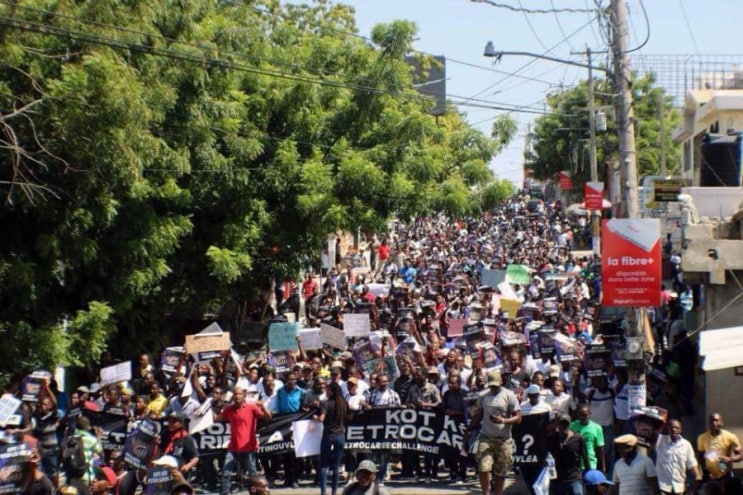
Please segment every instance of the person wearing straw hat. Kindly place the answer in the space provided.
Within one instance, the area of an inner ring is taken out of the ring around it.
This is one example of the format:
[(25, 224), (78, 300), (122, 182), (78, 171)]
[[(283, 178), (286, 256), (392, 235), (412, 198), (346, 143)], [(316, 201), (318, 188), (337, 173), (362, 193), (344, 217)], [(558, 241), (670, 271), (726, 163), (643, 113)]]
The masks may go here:
[(626, 434), (618, 437), (613, 441), (621, 458), (615, 462), (613, 477), (614, 486), (613, 493), (620, 495), (659, 495), (659, 490), (655, 466), (652, 460), (637, 450), (638, 439), (635, 435)]

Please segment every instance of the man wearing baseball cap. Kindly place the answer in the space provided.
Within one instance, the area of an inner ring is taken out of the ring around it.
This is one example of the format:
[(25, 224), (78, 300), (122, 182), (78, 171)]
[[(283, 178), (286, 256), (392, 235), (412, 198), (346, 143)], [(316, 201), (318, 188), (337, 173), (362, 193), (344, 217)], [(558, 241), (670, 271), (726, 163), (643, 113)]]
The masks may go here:
[[(495, 369), (488, 373), (487, 380), (488, 392), (478, 397), (474, 413), (465, 433), (463, 445), (465, 449), (469, 443), (469, 434), (474, 429), (481, 425), (475, 456), (478, 464), (478, 475), (483, 495), (502, 495), (504, 491), (505, 479), (512, 467), (511, 437), (511, 426), (521, 422), (521, 410), (517, 397), (513, 392), (502, 386), (503, 380), (499, 370)], [(492, 494), (491, 493), (491, 472), (492, 474)]]
[(586, 495), (608, 495), (614, 483), (608, 480), (604, 474), (604, 473), (598, 470), (589, 470), (584, 475), (584, 482), (586, 489)]
[(341, 495), (390, 495), (389, 490), (380, 484), (375, 486), (374, 481), (376, 477), (377, 467), (373, 461), (369, 460), (365, 460), (360, 462), (355, 472), (356, 481), (346, 486)]

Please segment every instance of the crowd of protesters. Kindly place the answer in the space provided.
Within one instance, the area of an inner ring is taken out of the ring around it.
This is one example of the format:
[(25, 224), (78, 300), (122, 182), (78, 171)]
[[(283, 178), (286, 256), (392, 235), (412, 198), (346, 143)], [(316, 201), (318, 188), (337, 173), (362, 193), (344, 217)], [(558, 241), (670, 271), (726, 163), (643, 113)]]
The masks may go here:
[[(387, 232), (378, 233), (366, 248), (343, 254), (338, 243), (334, 262), (324, 251), (318, 274), (308, 273), (303, 281), (277, 285), (275, 321), (295, 320), (307, 328), (322, 325), (343, 329), (344, 314), (368, 313), (373, 337), (348, 339), (348, 347), (276, 353), (238, 341), (234, 350), (209, 361), (194, 362), (188, 355), (167, 369), (145, 351), (135, 358), (131, 381), (103, 387), (97, 381), (65, 394), (48, 378), (43, 378), (35, 401), (25, 401), (5, 426), (3, 440), (9, 445), (24, 441), (30, 450), (21, 493), (110, 493), (129, 495), (148, 482), (146, 469), (133, 469), (119, 450), (104, 450), (99, 429), (81, 411), (100, 411), (125, 417), (133, 431), (143, 420), (163, 423), (150, 456), (153, 465), (168, 468), (170, 493), (193, 493), (194, 484), (227, 495), (235, 482), (261, 494), (270, 486), (294, 488), (306, 477), (325, 495), (328, 489), (335, 495), (344, 483), (343, 494), (387, 494), (386, 481), (397, 479), (463, 485), (477, 479), (484, 495), (502, 495), (506, 478), (514, 472), (511, 431), (528, 414), (548, 413), (548, 464), (518, 470), (532, 493), (546, 473), (551, 493), (680, 494), (704, 480), (707, 493), (743, 493), (732, 472), (742, 453), (737, 437), (723, 429), (722, 415), (712, 414), (708, 431), (699, 437), (696, 450), (683, 438), (680, 417), (693, 412), (696, 350), (684, 327), (683, 316), (693, 305), (692, 290), (676, 282), (662, 293), (663, 306), (647, 309), (657, 344), (646, 400), (671, 412), (666, 431), (646, 453), (638, 451), (638, 438), (626, 429), (630, 417), (627, 369), (609, 362), (603, 373), (588, 375), (580, 358), (583, 346), (623, 340), (623, 321), (602, 319), (600, 262), (594, 255), (574, 256), (574, 248), (589, 239), (585, 219), (565, 216), (558, 201), (527, 208), (528, 197), (518, 195), (482, 217), (453, 220), (440, 215), (406, 224), (397, 221)], [(462, 424), (463, 449), (442, 457), (409, 451), (352, 451), (344, 449), (348, 419), (369, 409), (397, 407), (438, 410)], [(257, 428), (261, 421), (303, 411), (324, 425), (319, 456), (299, 459), (292, 452), (278, 456), (258, 455)], [(230, 425), (229, 445), (212, 453), (199, 452), (187, 424), (206, 414)], [(564, 359), (556, 352), (535, 353), (529, 336), (536, 322), (575, 344), (573, 359)], [(506, 271), (509, 266), (528, 267), (528, 281), (483, 284), (483, 271)], [(76, 473), (70, 467), (68, 436), (81, 439), (87, 468)], [(366, 361), (393, 355), (397, 364), (392, 370), (368, 369)], [(483, 340), (471, 342), (462, 334), (462, 323), (484, 327)], [(518, 301), (518, 310), (506, 311), (505, 299)], [(522, 336), (514, 341), (502, 338), (504, 334)]]

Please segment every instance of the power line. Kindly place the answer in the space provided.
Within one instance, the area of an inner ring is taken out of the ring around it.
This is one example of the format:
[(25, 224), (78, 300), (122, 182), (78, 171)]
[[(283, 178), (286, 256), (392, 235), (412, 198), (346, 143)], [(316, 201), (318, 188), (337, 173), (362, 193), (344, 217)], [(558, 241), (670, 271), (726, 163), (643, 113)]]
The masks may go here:
[[(527, 13), (522, 10), (523, 16), (530, 30), (539, 44), (541, 45), (542, 49), (547, 50), (547, 47), (541, 39), (534, 28), (531, 22)], [(520, 8), (522, 8), (521, 0), (517, 0)]]
[[(517, 70), (506, 74), (506, 76), (473, 95), (471, 98), (475, 98), (495, 87), (499, 84), (512, 77), (527, 67), (535, 63), (539, 57), (536, 57), (531, 60), (517, 69)], [(560, 45), (566, 42), (571, 37), (575, 35), (593, 22), (594, 19), (590, 19), (588, 23), (584, 24), (571, 33), (570, 35), (551, 47), (540, 55), (546, 55)], [(466, 103), (469, 100), (465, 100)]]
[[(563, 38), (567, 38), (566, 34), (560, 21), (560, 19), (557, 13), (554, 13), (554, 17), (560, 31), (563, 37)], [(553, 9), (555, 9), (554, 0), (550, 0), (550, 3)], [(570, 48), (572, 52), (574, 48), (568, 40), (568, 45)]]
[(516, 7), (508, 4), (499, 3), (492, 0), (471, 0), (472, 2), (479, 3), (486, 3), (497, 8), (501, 8), (516, 12), (521, 12), (529, 14), (541, 14), (564, 13), (595, 13), (595, 10), (569, 8), (551, 9), (532, 9), (520, 7)]

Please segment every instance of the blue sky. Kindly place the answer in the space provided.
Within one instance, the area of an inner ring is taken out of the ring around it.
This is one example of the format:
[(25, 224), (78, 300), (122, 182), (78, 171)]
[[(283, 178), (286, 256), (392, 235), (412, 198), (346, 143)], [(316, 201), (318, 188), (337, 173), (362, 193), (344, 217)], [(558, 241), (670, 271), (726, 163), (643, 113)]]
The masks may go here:
[[(581, 62), (586, 59), (570, 51), (585, 51), (587, 46), (596, 52), (608, 49), (595, 20), (591, 21), (592, 15), (584, 12), (572, 13), (527, 14), (468, 0), (344, 0), (340, 2), (354, 6), (360, 34), (368, 36), (374, 24), (406, 19), (416, 22), (419, 31), (416, 50), (447, 57), (447, 94), (488, 100), (493, 105), (524, 106), (530, 110), (544, 111), (545, 96), (561, 86), (571, 87), (588, 77), (585, 69), (526, 57), (506, 56), (496, 65), (482, 55), (486, 42), (492, 40), (498, 50), (531, 52)], [(743, 30), (739, 21), (743, 16), (743, 0), (643, 0), (650, 27), (648, 31), (639, 0), (628, 0), (630, 48), (637, 48), (647, 40), (644, 46), (631, 54), (633, 67), (650, 63), (652, 55), (684, 55), (741, 54), (737, 60), (743, 60)], [(492, 168), (499, 176), (520, 184), (522, 179), (524, 136), (535, 115), (515, 112), (511, 114), (519, 123), (519, 135), (507, 149), (493, 160)], [(496, 3), (531, 9), (565, 9), (588, 10), (594, 6), (594, 0), (492, 0)], [(493, 118), (504, 112), (477, 108), (462, 108), (471, 124), (488, 133)], [(515, 71), (519, 76), (509, 76), (489, 69), (510, 73)], [(596, 63), (600, 63), (604, 55), (597, 55)], [(606, 6), (610, 0), (602, 0), (601, 5)]]

